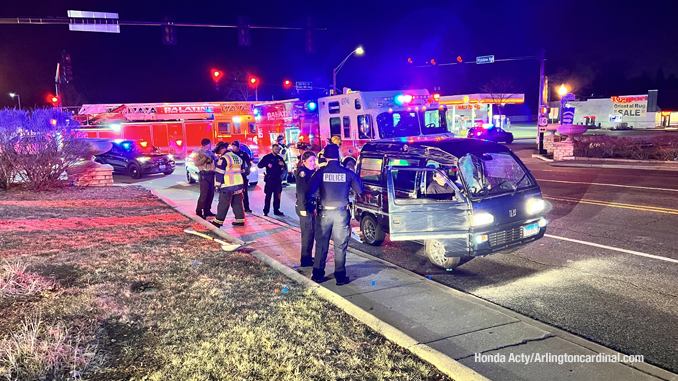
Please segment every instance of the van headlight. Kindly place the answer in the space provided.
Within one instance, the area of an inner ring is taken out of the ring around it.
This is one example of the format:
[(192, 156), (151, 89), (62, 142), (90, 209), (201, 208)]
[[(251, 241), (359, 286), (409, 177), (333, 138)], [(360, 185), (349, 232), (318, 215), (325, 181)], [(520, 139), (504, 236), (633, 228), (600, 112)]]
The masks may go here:
[(540, 212), (544, 211), (546, 204), (545, 206), (545, 201), (542, 199), (533, 199), (535, 198), (528, 200), (527, 210), (529, 214), (536, 214)]
[(472, 225), (476, 227), (488, 225), (494, 222), (494, 216), (491, 214), (486, 212), (482, 212), (480, 213), (474, 214), (472, 218)]

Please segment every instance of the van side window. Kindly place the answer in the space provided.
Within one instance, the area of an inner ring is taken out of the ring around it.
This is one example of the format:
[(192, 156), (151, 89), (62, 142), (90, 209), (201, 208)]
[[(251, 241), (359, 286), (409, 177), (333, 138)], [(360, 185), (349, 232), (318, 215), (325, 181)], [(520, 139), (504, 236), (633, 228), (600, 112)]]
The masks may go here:
[(360, 110), (361, 108), (361, 104), (359, 99), (355, 99), (355, 108), (356, 110)]
[(329, 102), (328, 105), (329, 114), (339, 114), (340, 112), (340, 106), (339, 102)]
[(330, 130), (331, 136), (341, 136), (341, 118), (337, 117), (332, 117), (334, 118), (330, 118), (329, 122), (330, 126)]
[(347, 139), (350, 139), (351, 137), (350, 118), (351, 117), (345, 116), (343, 118), (343, 129), (344, 133), (343, 137)]
[(363, 182), (377, 184), (379, 185), (381, 182), (381, 172), (383, 161), (383, 159), (371, 158), (362, 158), (361, 161), (360, 177)]
[(372, 117), (369, 113), (364, 115), (359, 115), (357, 118), (358, 123), (358, 127), (359, 139), (374, 139), (374, 132), (372, 120)]
[(233, 133), (238, 134), (242, 133), (241, 124), (241, 122), (233, 122)]
[[(395, 168), (392, 172), (394, 184), (395, 189), (404, 191), (408, 192), (412, 192), (416, 190), (416, 171), (399, 171)], [(419, 159), (411, 159), (389, 158), (386, 166), (419, 166)]]
[(218, 125), (218, 132), (221, 134), (229, 134), (232, 132), (231, 129), (231, 123), (229, 122), (219, 122)]
[(257, 132), (256, 127), (256, 123), (254, 122), (249, 122), (248, 127), (249, 129), (249, 133), (254, 134), (258, 133)]

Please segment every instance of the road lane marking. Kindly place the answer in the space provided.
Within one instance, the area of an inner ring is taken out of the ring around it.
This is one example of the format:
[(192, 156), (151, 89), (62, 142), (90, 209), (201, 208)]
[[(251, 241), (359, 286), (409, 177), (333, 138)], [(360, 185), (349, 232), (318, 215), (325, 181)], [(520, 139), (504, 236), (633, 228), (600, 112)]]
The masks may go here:
[(612, 207), (629, 209), (642, 211), (655, 212), (669, 214), (673, 214), (678, 215), (678, 209), (673, 209), (640, 205), (609, 202), (597, 200), (581, 199), (572, 198), (558, 197), (543, 196), (543, 198), (552, 200), (568, 202), (573, 203), (578, 203), (595, 205)]
[(668, 258), (660, 256), (649, 254), (631, 250), (623, 249), (605, 245), (584, 241), (563, 237), (546, 234), (543, 236), (555, 239), (573, 242), (590, 246), (611, 250), (625, 253), (644, 257), (661, 260), (673, 263), (678, 263), (677, 259)]
[(669, 191), (678, 192), (678, 189), (659, 188), (653, 187), (632, 186), (628, 185), (611, 184), (601, 183), (574, 182), (574, 181), (553, 180), (541, 179), (537, 179), (538, 182), (555, 182), (560, 183), (577, 184), (581, 184), (601, 186), (619, 187), (628, 188), (633, 188), (637, 189), (650, 190)]

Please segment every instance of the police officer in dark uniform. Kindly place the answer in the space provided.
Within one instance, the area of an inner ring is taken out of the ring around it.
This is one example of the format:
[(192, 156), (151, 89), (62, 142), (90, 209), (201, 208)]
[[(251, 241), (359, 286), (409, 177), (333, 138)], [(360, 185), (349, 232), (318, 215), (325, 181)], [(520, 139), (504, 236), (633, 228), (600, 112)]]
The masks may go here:
[(324, 148), (324, 154), (327, 164), (316, 171), (308, 185), (307, 196), (312, 196), (319, 192), (320, 199), (319, 212), (316, 221), (315, 235), (316, 243), (316, 252), (312, 280), (320, 283), (324, 280), (326, 260), (331, 236), (334, 240), (335, 268), (335, 278), (338, 286), (350, 283), (346, 275), (345, 262), (346, 252), (351, 235), (349, 201), (349, 194), (351, 189), (360, 194), (364, 189), (364, 185), (356, 174), (339, 163), (339, 147), (333, 143)]
[(299, 167), (295, 174), (296, 179), (296, 211), (299, 217), (301, 233), (301, 267), (311, 267), (314, 263), (312, 258), (315, 227), (315, 197), (306, 197), (307, 186), (312, 176), (315, 172), (316, 154), (311, 151), (305, 151), (301, 157), (301, 162)]

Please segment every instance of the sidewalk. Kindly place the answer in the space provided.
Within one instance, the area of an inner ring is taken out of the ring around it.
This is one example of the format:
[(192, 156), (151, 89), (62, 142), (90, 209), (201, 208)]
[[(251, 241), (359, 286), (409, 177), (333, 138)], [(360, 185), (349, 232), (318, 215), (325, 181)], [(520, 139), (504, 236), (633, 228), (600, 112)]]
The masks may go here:
[(602, 168), (625, 169), (638, 169), (662, 171), (678, 171), (678, 162), (657, 162), (643, 161), (623, 160), (609, 159), (611, 160), (599, 159), (578, 159), (553, 162), (548, 165), (556, 167), (587, 167)]
[[(543, 362), (533, 363), (509, 362), (510, 356), (538, 354), (563, 355), (582, 355), (613, 354), (617, 352), (472, 296), (441, 285), (433, 281), (353, 249), (348, 250), (346, 265), (352, 283), (337, 288), (333, 279), (321, 284), (325, 288), (342, 296), (357, 307), (401, 331), (421, 344), (425, 344), (492, 380), (658, 380), (678, 380), (678, 376), (645, 363), (630, 365), (618, 363), (563, 363)], [(312, 268), (297, 269), (300, 248), (298, 228), (272, 218), (248, 215), (246, 226), (237, 228), (224, 227), (225, 232), (244, 241), (257, 241), (252, 248), (308, 277)], [(158, 193), (171, 199), (177, 208), (191, 216), (195, 199), (173, 199), (170, 191)], [(475, 353), (491, 356), (504, 355), (506, 362), (475, 361)], [(329, 276), (333, 271), (333, 250), (331, 247), (326, 271)]]

